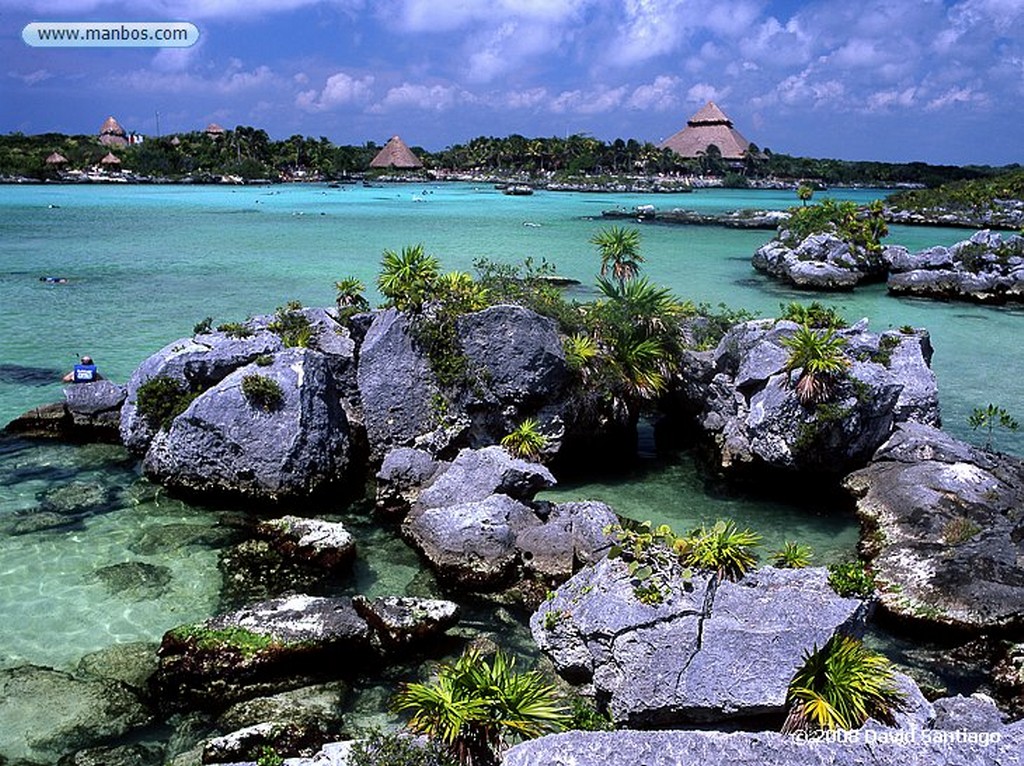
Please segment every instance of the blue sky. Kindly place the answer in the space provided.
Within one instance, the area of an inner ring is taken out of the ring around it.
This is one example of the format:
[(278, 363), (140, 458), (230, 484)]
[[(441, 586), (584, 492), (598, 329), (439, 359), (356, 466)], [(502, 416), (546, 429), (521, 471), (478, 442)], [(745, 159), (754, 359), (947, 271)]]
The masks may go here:
[[(203, 128), (207, 123), (259, 125), (277, 139), (296, 133), (327, 137), (337, 143), (383, 142), (393, 133), (433, 151), (481, 135), (547, 136), (583, 132), (605, 140), (621, 137), (658, 142), (677, 130), (709, 99), (717, 101), (748, 139), (776, 151), (805, 156), (963, 164), (1024, 162), (1024, 0), (473, 0), (18, 0), (0, 0), (0, 132), (95, 132), (110, 113), (129, 130), (155, 134), (158, 111), (162, 133)], [(22, 28), (31, 21), (164, 21), (190, 21), (201, 30), (201, 42), (189, 49), (30, 48), (21, 41)]]

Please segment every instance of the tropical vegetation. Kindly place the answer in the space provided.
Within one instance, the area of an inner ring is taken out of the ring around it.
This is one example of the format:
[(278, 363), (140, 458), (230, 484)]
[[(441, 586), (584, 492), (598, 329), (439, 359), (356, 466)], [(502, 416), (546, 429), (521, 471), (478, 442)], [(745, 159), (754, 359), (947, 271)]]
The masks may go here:
[(800, 402), (805, 405), (814, 405), (829, 401), (834, 394), (836, 385), (850, 365), (850, 361), (842, 352), (846, 340), (829, 327), (819, 331), (804, 325), (781, 341), (790, 351), (786, 364), (786, 370), (801, 370), (795, 389)]
[(973, 431), (983, 430), (986, 435), (985, 450), (992, 450), (994, 430), (998, 428), (1015, 433), (1020, 427), (1019, 422), (1008, 413), (1004, 408), (990, 403), (985, 407), (978, 407), (974, 408), (968, 418), (968, 424)]
[(538, 421), (534, 418), (527, 418), (501, 440), (501, 445), (515, 457), (533, 460), (538, 459), (548, 445), (549, 439), (540, 429)]
[(284, 391), (277, 381), (265, 375), (250, 373), (243, 377), (241, 385), (242, 394), (253, 407), (267, 412), (271, 412), (280, 408), (284, 400)]
[(826, 197), (820, 204), (790, 208), (790, 216), (783, 233), (783, 241), (794, 246), (813, 234), (829, 233), (850, 244), (853, 249), (868, 253), (880, 253), (882, 249), (881, 241), (888, 233), (882, 202), (876, 199), (864, 209), (850, 200), (838, 201)]
[(837, 594), (844, 597), (858, 597), (867, 598), (874, 594), (876, 587), (874, 576), (871, 571), (866, 569), (862, 561), (858, 560), (836, 563), (828, 566), (828, 583)]
[(517, 671), (515, 657), (499, 650), (489, 659), (476, 649), (469, 649), (453, 662), (439, 664), (435, 679), (426, 683), (408, 683), (400, 690), (395, 700), (395, 710), (411, 714), (407, 724), (412, 731), (446, 747), (462, 766), (493, 766), (506, 749), (517, 741), (534, 738), (564, 729), (570, 720), (568, 710), (559, 703), (553, 686), (537, 671)]
[(896, 685), (892, 666), (884, 656), (870, 651), (859, 640), (843, 635), (835, 635), (820, 650), (816, 647), (804, 654), (804, 662), (790, 683), (787, 698), (788, 714), (781, 731), (785, 733), (858, 728), (871, 718), (890, 725), (894, 725), (894, 713), (902, 708), (904, 700)]
[(609, 270), (621, 289), (628, 280), (634, 279), (639, 275), (640, 265), (645, 260), (640, 254), (641, 235), (639, 229), (615, 226), (600, 230), (589, 241), (599, 248), (601, 259), (600, 274), (603, 278)]
[(787, 540), (781, 548), (771, 554), (771, 563), (778, 568), (799, 569), (809, 567), (814, 557), (811, 546)]
[(149, 379), (140, 385), (136, 393), (136, 405), (138, 413), (144, 418), (151, 428), (167, 430), (175, 418), (186, 410), (190, 403), (198, 396), (198, 392), (193, 392), (181, 381), (166, 375), (160, 375)]

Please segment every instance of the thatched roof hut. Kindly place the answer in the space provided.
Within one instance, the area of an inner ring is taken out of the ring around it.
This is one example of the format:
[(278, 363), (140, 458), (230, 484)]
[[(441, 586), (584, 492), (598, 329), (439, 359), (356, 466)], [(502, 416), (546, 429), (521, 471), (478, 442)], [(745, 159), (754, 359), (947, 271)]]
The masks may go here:
[(128, 146), (128, 142), (127, 133), (113, 116), (109, 116), (100, 128), (99, 135), (99, 142), (105, 146), (118, 147)]
[(206, 135), (213, 139), (218, 139), (222, 137), (226, 134), (226, 130), (223, 127), (216, 123), (210, 123), (204, 131)]
[(398, 135), (391, 137), (385, 145), (370, 163), (370, 168), (422, 169), (423, 164), (402, 140)]
[(173, 136), (169, 142), (171, 146), (176, 147), (180, 146), (181, 142), (178, 136)]
[(117, 167), (121, 165), (121, 160), (112, 153), (108, 152), (100, 161), (100, 164), (109, 168)]
[(68, 159), (58, 152), (55, 151), (48, 156), (45, 160), (46, 165), (57, 166), (68, 164)]
[(712, 144), (718, 147), (723, 158), (729, 160), (741, 160), (751, 144), (733, 126), (732, 122), (714, 102), (709, 102), (687, 121), (687, 126), (658, 145), (661, 148), (668, 148), (685, 158), (695, 158), (706, 152), (707, 148)]

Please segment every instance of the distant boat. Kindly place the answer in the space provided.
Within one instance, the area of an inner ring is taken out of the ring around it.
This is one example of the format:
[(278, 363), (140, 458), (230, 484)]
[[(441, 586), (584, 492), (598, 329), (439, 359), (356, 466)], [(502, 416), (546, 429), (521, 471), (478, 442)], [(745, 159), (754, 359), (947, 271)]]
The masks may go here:
[(512, 185), (510, 184), (503, 189), (503, 193), (506, 195), (515, 196), (526, 196), (534, 194), (534, 190), (531, 186), (525, 185)]

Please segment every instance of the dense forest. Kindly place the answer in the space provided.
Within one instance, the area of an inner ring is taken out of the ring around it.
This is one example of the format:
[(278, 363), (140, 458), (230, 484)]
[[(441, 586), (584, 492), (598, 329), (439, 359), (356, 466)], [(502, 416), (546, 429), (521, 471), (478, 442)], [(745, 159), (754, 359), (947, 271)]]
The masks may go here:
[[(434, 153), (413, 147), (427, 170), (564, 180), (585, 177), (640, 175), (705, 175), (722, 177), (727, 185), (743, 186), (757, 179), (797, 179), (817, 181), (824, 185), (859, 184), (890, 186), (906, 184), (934, 187), (944, 183), (988, 178), (1020, 167), (995, 168), (987, 166), (938, 166), (919, 162), (889, 163), (794, 157), (751, 145), (741, 161), (727, 161), (713, 144), (701, 157), (688, 159), (648, 142), (619, 139), (607, 142), (582, 134), (561, 137), (529, 138), (516, 134), (505, 137), (479, 137)], [(140, 143), (113, 149), (99, 143), (95, 136), (50, 133), (30, 136), (14, 133), (0, 136), (0, 177), (57, 178), (63, 170), (87, 170), (97, 166), (110, 150), (121, 160), (121, 168), (139, 177), (203, 180), (232, 176), (248, 180), (336, 180), (364, 173), (380, 147), (372, 141), (359, 146), (335, 145), (326, 137), (313, 138), (296, 135), (275, 142), (263, 129), (240, 126), (215, 136), (200, 131), (148, 139)], [(68, 161), (58, 166), (45, 160), (56, 151)]]

